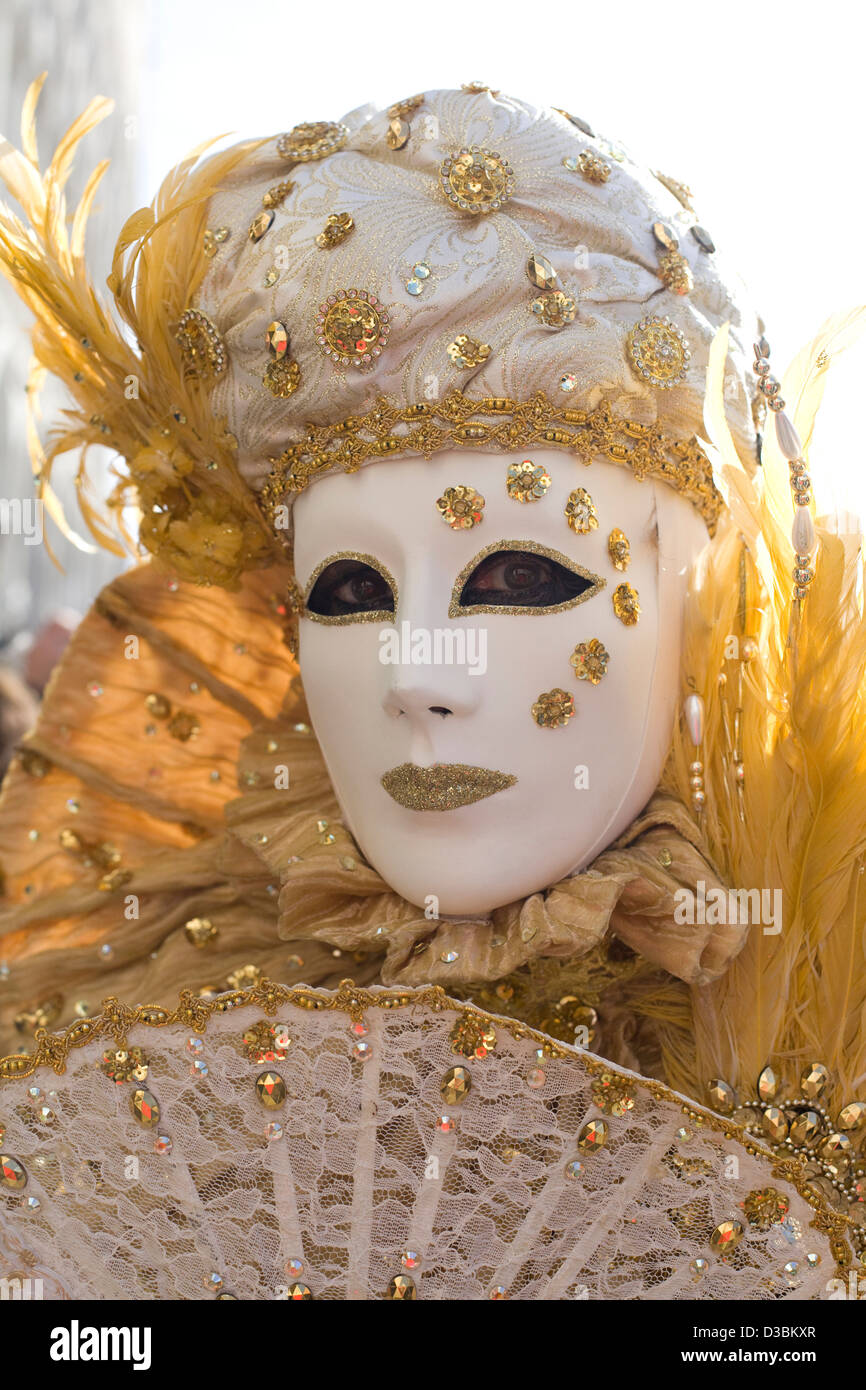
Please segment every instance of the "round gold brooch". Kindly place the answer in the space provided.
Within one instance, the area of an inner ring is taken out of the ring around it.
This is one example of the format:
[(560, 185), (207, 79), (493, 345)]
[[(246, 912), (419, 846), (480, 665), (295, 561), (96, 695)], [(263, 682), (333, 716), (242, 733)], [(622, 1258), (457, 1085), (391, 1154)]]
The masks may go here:
[(367, 291), (353, 288), (336, 291), (320, 304), (316, 322), (317, 340), (324, 354), (337, 365), (354, 365), (358, 367), (369, 367), (387, 344), (391, 326), (389, 314), (373, 294)]
[(441, 185), (446, 196), (456, 207), (474, 214), (485, 214), (498, 209), (511, 197), (515, 184), (513, 168), (500, 154), (473, 145), (462, 149), (445, 159), (440, 168)]
[(280, 156), (294, 162), (306, 162), (320, 159), (342, 148), (348, 139), (349, 131), (345, 124), (320, 121), (299, 124), (290, 131), (281, 135), (277, 141), (277, 151)]
[(635, 372), (650, 383), (663, 389), (673, 387), (685, 378), (691, 354), (687, 341), (681, 331), (667, 317), (647, 316), (630, 330), (627, 340), (627, 348), (631, 364)]

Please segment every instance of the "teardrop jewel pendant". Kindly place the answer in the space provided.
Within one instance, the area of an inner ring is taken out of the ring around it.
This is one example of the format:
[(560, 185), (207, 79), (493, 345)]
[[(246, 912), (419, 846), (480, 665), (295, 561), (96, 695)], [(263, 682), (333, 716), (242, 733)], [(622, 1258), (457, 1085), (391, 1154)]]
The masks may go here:
[(688, 735), (694, 747), (694, 757), (689, 766), (689, 781), (692, 805), (700, 821), (703, 814), (706, 798), (704, 784), (704, 765), (700, 758), (701, 747), (704, 736), (705, 714), (703, 698), (695, 693), (690, 693), (685, 699), (683, 707), (683, 717)]

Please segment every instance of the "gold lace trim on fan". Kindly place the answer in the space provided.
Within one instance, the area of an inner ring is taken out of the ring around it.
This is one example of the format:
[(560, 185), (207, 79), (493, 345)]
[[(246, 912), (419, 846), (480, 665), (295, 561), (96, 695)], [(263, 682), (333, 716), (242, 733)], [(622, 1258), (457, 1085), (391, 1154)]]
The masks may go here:
[(214, 1015), (253, 1005), (272, 1015), (284, 1004), (312, 1010), (326, 1009), (342, 1011), (358, 1022), (370, 1008), (394, 1009), (421, 1005), (435, 1012), (450, 1010), (508, 1033), (516, 1040), (534, 1040), (550, 1057), (576, 1061), (592, 1076), (613, 1072), (658, 1100), (676, 1105), (695, 1122), (741, 1144), (749, 1154), (771, 1161), (773, 1177), (789, 1182), (815, 1212), (811, 1225), (827, 1236), (839, 1271), (849, 1268), (853, 1257), (845, 1234), (852, 1225), (847, 1215), (831, 1211), (809, 1188), (803, 1164), (798, 1158), (781, 1158), (759, 1143), (744, 1128), (671, 1090), (662, 1082), (624, 1071), (610, 1062), (561, 1043), (515, 1019), (483, 1012), (470, 1004), (450, 997), (440, 985), (406, 990), (359, 988), (348, 978), (333, 992), (307, 987), (291, 987), (264, 980), (252, 988), (229, 992), (209, 1001), (190, 991), (181, 991), (176, 1009), (152, 1005), (128, 1006), (113, 998), (103, 999), (101, 1015), (74, 1022), (58, 1035), (37, 1029), (34, 1053), (10, 1055), (0, 1061), (0, 1081), (19, 1080), (46, 1066), (62, 1075), (71, 1052), (101, 1038), (112, 1038), (118, 1047), (126, 1048), (128, 1032), (136, 1026), (158, 1027), (181, 1024), (203, 1034)]
[(696, 440), (668, 439), (658, 422), (648, 425), (617, 417), (607, 401), (590, 411), (556, 406), (542, 390), (525, 401), (503, 398), (472, 399), (455, 389), (438, 401), (400, 407), (384, 396), (367, 415), (351, 417), (337, 424), (308, 424), (306, 439), (288, 447), (274, 463), (260, 500), (270, 520), (287, 493), (298, 493), (320, 474), (336, 469), (352, 473), (369, 461), (395, 454), (414, 453), (427, 457), (447, 447), (492, 448), (505, 452), (544, 444), (573, 451), (587, 464), (600, 455), (629, 469), (638, 480), (648, 477), (666, 482), (694, 504), (713, 535), (724, 502), (714, 483), (709, 459)]

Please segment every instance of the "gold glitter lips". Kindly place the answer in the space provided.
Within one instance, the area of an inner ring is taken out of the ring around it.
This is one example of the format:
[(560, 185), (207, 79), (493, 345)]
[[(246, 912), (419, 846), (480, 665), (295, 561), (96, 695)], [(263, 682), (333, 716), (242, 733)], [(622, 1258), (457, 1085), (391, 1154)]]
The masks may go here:
[(516, 783), (517, 779), (513, 775), (464, 764), (436, 764), (430, 767), (421, 767), (411, 763), (405, 763), (383, 774), (381, 784), (391, 797), (404, 808), (421, 811), (444, 811), (475, 803)]

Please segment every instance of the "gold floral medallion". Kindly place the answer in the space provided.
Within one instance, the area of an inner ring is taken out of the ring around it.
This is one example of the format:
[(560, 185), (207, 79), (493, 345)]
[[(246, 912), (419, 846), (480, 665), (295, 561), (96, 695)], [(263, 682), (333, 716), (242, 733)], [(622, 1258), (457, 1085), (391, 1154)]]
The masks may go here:
[(573, 696), (559, 687), (547, 692), (543, 692), (532, 706), (532, 717), (541, 728), (559, 728), (565, 726), (575, 713)]
[(502, 155), (472, 144), (444, 159), (440, 169), (440, 183), (445, 194), (455, 207), (474, 214), (485, 214), (498, 209), (512, 196), (515, 183), (513, 169)]
[(386, 346), (391, 327), (389, 314), (373, 294), (367, 291), (353, 288), (336, 291), (320, 304), (316, 322), (317, 340), (325, 356), (330, 357), (335, 365), (353, 365), (357, 367), (369, 367)]
[(482, 1059), (496, 1048), (496, 1032), (490, 1020), (485, 1018), (479, 1018), (467, 1012), (456, 1021), (450, 1033), (451, 1051), (464, 1057)]
[(598, 685), (606, 673), (609, 661), (609, 654), (599, 639), (593, 638), (589, 642), (577, 644), (570, 658), (570, 662), (575, 671), (578, 680), (587, 680), (594, 685)]
[(340, 123), (320, 121), (299, 124), (290, 131), (280, 136), (277, 141), (277, 152), (281, 157), (294, 162), (307, 162), (320, 159), (342, 148), (348, 139), (349, 131), (347, 127)]
[(625, 626), (632, 626), (637, 624), (641, 611), (638, 592), (629, 584), (625, 583), (618, 586), (613, 595), (613, 605), (616, 616)]
[(529, 459), (509, 466), (506, 478), (506, 486), (508, 494), (512, 499), (524, 503), (530, 503), (540, 500), (547, 492), (551, 485), (550, 475), (542, 465), (534, 465)]
[(687, 341), (681, 331), (675, 327), (668, 317), (647, 316), (630, 330), (627, 340), (627, 349), (631, 364), (635, 373), (650, 383), (663, 389), (671, 388), (685, 379), (691, 353)]
[(217, 378), (225, 372), (228, 364), (227, 353), (223, 339), (215, 325), (207, 316), (198, 310), (188, 309), (182, 315), (175, 329), (174, 336), (180, 348), (184, 366), (185, 375), (204, 380)]
[(769, 1187), (750, 1191), (744, 1201), (744, 1211), (750, 1225), (759, 1230), (766, 1231), (774, 1224), (781, 1223), (788, 1214), (790, 1205), (787, 1197), (774, 1188)]
[(596, 508), (590, 495), (585, 489), (581, 487), (571, 492), (567, 501), (565, 509), (565, 515), (569, 526), (576, 534), (587, 534), (598, 527), (598, 516)]
[(475, 489), (468, 485), (459, 485), (446, 489), (442, 496), (436, 501), (436, 507), (443, 519), (454, 530), (472, 529), (482, 521), (485, 499)]

